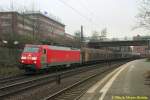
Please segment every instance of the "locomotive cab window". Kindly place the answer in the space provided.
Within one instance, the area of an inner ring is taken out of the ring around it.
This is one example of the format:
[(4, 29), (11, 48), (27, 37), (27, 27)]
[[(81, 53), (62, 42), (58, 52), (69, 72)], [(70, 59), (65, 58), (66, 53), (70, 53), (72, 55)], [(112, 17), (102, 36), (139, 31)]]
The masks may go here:
[(24, 52), (38, 52), (39, 50), (39, 48), (37, 47), (25, 47), (23, 51)]
[(43, 49), (43, 54), (46, 54), (46, 49)]

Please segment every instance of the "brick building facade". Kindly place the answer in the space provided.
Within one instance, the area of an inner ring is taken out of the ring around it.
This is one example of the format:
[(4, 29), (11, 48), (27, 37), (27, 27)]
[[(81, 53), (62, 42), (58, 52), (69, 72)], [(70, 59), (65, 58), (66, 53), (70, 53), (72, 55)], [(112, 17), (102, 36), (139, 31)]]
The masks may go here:
[(46, 16), (42, 14), (37, 12), (38, 13), (27, 13), (24, 15), (32, 19), (35, 24), (34, 28), (36, 32), (36, 33), (40, 33), (44, 35), (42, 36), (51, 36), (51, 34), (55, 34), (64, 35), (65, 33), (65, 25), (60, 22), (57, 21)]
[(2, 39), (5, 38), (12, 36), (12, 38), (16, 34), (36, 37), (37, 36), (44, 38), (48, 38), (49, 37), (53, 34), (64, 34), (65, 32), (65, 25), (59, 22), (44, 15), (40, 13), (23, 13), (21, 14), (17, 12), (0, 12), (0, 36)]

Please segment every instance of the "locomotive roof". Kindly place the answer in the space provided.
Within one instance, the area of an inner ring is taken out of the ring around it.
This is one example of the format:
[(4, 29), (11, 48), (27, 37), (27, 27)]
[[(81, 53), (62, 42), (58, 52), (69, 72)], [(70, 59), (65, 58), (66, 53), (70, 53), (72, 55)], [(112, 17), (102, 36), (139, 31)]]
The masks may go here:
[(75, 50), (78, 51), (76, 50), (80, 51), (80, 49), (68, 47), (59, 46), (47, 45), (36, 45), (26, 44), (27, 47), (44, 47), (45, 46), (49, 48), (49, 49), (60, 50)]
[(80, 52), (80, 49), (67, 47), (57, 46), (53, 46), (49, 45), (48, 48), (58, 50), (79, 50)]

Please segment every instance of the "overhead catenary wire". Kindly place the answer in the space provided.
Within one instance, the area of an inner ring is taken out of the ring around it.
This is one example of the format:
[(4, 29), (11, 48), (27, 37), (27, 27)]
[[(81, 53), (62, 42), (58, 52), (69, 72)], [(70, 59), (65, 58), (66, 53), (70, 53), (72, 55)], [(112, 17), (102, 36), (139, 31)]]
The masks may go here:
[[(83, 0), (80, 0), (78, 1), (82, 8), (86, 10), (87, 13), (88, 11), (88, 14), (92, 20), (92, 22), (96, 14), (94, 12), (88, 3), (88, 1), (86, 0), (87, 1)], [(99, 26), (96, 22), (95, 25), (96, 27)], [(90, 26), (92, 27), (91, 24)], [(92, 29), (93, 31), (93, 28)]]
[(95, 25), (96, 26), (97, 26), (99, 25), (95, 23), (92, 21), (93, 20), (89, 18), (85, 15), (80, 12), (80, 11), (73, 7), (63, 0), (57, 0), (60, 2), (71, 9), (80, 16), (89, 22)]
[[(92, 15), (92, 16), (96, 14), (91, 10), (91, 8), (90, 9), (87, 6), (90, 6), (87, 4), (87, 1), (86, 2), (84, 0), (79, 0), (78, 2), (79, 2), (79, 4), (82, 6), (82, 8), (84, 8), (87, 12), (89, 12), (90, 15)], [(86, 3), (86, 4), (85, 4)]]

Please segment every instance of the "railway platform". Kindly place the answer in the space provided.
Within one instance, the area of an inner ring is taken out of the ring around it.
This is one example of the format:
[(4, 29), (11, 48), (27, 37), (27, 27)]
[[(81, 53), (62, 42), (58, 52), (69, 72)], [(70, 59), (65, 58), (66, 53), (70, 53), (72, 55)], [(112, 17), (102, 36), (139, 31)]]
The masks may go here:
[(112, 72), (107, 75), (102, 79), (95, 83), (95, 85), (94, 85), (88, 89), (84, 95), (79, 99), (82, 100), (150, 100), (150, 79), (149, 79), (145, 77), (148, 70), (149, 72), (150, 70), (150, 60), (149, 62), (145, 59), (142, 59), (138, 60), (132, 61), (123, 65), (116, 69)]

